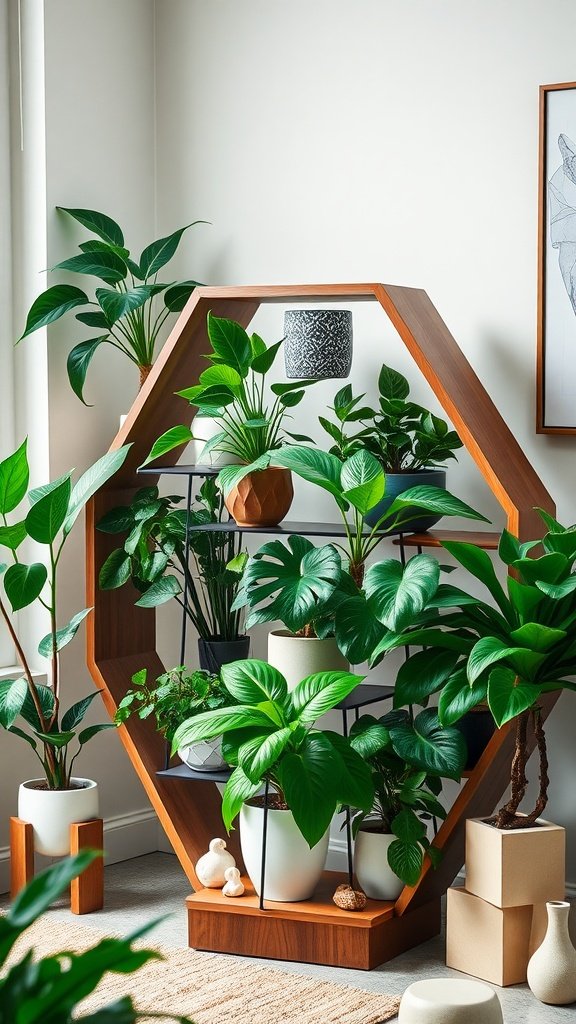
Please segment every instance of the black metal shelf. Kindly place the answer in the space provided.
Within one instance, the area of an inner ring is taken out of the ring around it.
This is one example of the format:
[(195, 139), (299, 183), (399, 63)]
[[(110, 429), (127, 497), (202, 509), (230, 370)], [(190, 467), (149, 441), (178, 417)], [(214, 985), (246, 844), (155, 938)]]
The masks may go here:
[(157, 771), (156, 775), (162, 777), (172, 779), (184, 779), (189, 781), (210, 782), (218, 782), (225, 783), (233, 772), (229, 768), (218, 771), (200, 771), (194, 770), (183, 763), (174, 767), (163, 770)]
[(177, 465), (172, 466), (158, 467), (155, 468), (148, 466), (138, 469), (137, 473), (155, 475), (179, 475), (191, 477), (197, 476), (202, 477), (216, 476), (220, 472), (220, 468), (207, 465)]
[[(238, 525), (233, 519), (225, 522), (209, 523), (196, 525), (190, 524), (190, 530), (194, 532), (210, 532), (214, 533), (227, 532), (235, 532), (259, 534), (270, 534), (279, 536), (297, 534), (308, 536), (329, 537), (343, 537), (347, 535), (343, 523), (298, 522), (284, 521), (277, 525), (269, 526), (248, 526)], [(392, 533), (377, 531), (376, 535), (382, 537), (388, 536), (392, 537), (397, 536), (397, 532)], [(363, 531), (367, 537), (370, 533), (370, 527)]]

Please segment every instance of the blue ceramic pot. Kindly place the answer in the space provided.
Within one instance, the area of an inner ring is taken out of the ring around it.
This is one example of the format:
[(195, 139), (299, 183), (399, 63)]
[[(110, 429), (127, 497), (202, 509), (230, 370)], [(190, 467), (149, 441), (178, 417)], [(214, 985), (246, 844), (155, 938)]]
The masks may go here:
[[(365, 521), (370, 526), (374, 526), (391, 505), (394, 499), (411, 487), (425, 485), (446, 488), (446, 471), (441, 469), (425, 469), (412, 473), (387, 473), (385, 495), (379, 503), (365, 515)], [(402, 533), (419, 533), (432, 528), (442, 517), (441, 515), (427, 514), (415, 507), (413, 516), (402, 527)], [(410, 513), (412, 509), (405, 509), (406, 514)]]

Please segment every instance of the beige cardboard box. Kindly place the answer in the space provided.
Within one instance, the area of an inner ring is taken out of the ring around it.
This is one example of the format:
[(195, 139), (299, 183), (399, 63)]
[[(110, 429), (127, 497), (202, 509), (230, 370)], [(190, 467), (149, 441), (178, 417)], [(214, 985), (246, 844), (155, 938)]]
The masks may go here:
[(503, 987), (525, 982), (528, 961), (531, 954), (530, 943), (532, 920), (532, 906), (524, 906), (501, 909), (471, 894), (463, 888), (449, 888), (447, 893), (446, 966)]
[(565, 898), (565, 829), (541, 819), (539, 825), (526, 829), (500, 830), (480, 819), (468, 819), (466, 823), (466, 890), (499, 908), (509, 908), (532, 905)]

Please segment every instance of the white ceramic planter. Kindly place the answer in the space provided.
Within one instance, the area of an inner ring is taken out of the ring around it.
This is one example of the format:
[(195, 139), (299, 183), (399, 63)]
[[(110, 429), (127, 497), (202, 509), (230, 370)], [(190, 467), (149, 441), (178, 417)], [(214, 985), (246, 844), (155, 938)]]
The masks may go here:
[(185, 450), (185, 455), (180, 461), (194, 465), (201, 464), (216, 467), (237, 464), (241, 461), (236, 457), (228, 453), (213, 450), (202, 458), (202, 453), (205, 443), (223, 430), (221, 420), (213, 417), (196, 414), (191, 427), (194, 437)]
[(388, 849), (396, 837), (392, 834), (384, 834), (360, 830), (355, 840), (354, 863), (355, 872), (360, 886), (367, 896), (372, 899), (389, 901), (397, 899), (404, 886), (402, 882), (389, 866), (387, 857)]
[[(311, 897), (322, 874), (328, 853), (329, 829), (318, 844), (311, 849), (297, 827), (291, 811), (270, 809), (268, 813), (264, 894), (266, 899), (281, 902), (299, 902)], [(240, 837), (242, 854), (247, 871), (256, 891), (260, 895), (264, 809), (245, 803), (240, 812)]]
[(220, 736), (213, 739), (197, 743), (190, 746), (179, 748), (178, 755), (183, 762), (194, 771), (203, 772), (223, 770), (227, 766), (222, 756), (222, 737)]
[(34, 831), (34, 847), (37, 852), (49, 856), (64, 856), (70, 852), (69, 831), (71, 824), (90, 820), (97, 817), (99, 813), (99, 796), (97, 783), (91, 780), (80, 778), (72, 778), (71, 783), (79, 788), (67, 790), (49, 790), (32, 788), (45, 781), (38, 779), (25, 782), (20, 785), (18, 797), (18, 814), (19, 818), (32, 824)]
[(350, 665), (338, 648), (334, 638), (323, 639), (299, 637), (286, 630), (271, 631), (268, 637), (268, 662), (282, 673), (287, 682), (289, 690), (293, 690), (301, 680), (314, 673), (325, 671), (349, 671)]

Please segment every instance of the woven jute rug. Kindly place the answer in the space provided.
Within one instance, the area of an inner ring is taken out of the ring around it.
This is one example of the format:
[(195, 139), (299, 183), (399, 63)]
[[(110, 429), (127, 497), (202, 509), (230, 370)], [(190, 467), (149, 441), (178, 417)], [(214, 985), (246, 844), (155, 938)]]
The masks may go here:
[[(286, 1024), (293, 1021), (299, 1024), (381, 1024), (396, 1016), (400, 1000), (394, 996), (372, 993), (343, 985), (287, 973), (278, 969), (223, 955), (157, 945), (145, 940), (137, 944), (160, 951), (165, 960), (149, 962), (133, 975), (107, 974), (94, 994), (81, 1004), (82, 1012), (93, 1011), (129, 993), (140, 1010), (154, 1012), (164, 1011), (189, 1016), (198, 1024)], [(22, 937), (17, 948), (21, 956), (23, 949), (33, 947), (38, 956), (63, 950), (81, 951), (97, 943), (105, 934), (89, 927), (49, 918), (38, 922)]]

